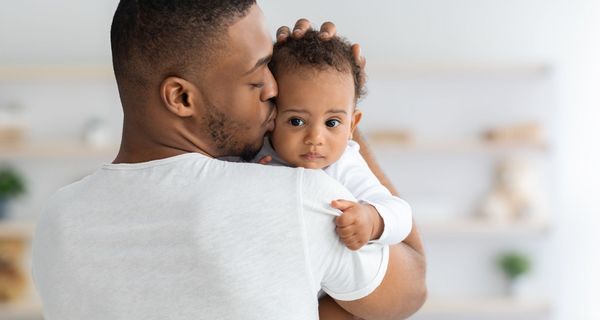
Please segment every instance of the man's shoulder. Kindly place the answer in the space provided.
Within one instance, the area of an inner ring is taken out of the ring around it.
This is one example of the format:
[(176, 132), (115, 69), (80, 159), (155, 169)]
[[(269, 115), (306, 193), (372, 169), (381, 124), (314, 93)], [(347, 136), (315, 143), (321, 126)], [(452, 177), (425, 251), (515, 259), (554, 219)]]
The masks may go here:
[(244, 178), (257, 177), (269, 180), (280, 180), (299, 176), (303, 174), (302, 168), (297, 168), (277, 165), (277, 166), (248, 162), (233, 162), (216, 160), (214, 167), (212, 169), (221, 171), (228, 174), (239, 176), (243, 176)]
[(329, 204), (332, 200), (341, 199), (355, 201), (355, 199), (351, 192), (341, 183), (327, 174), (322, 170), (305, 169), (302, 178), (302, 195), (305, 202), (312, 202), (325, 203)]
[(336, 180), (327, 174), (324, 170), (316, 169), (303, 169), (303, 183), (307, 186), (311, 186), (311, 187), (327, 189), (332, 188), (343, 188), (345, 187)]

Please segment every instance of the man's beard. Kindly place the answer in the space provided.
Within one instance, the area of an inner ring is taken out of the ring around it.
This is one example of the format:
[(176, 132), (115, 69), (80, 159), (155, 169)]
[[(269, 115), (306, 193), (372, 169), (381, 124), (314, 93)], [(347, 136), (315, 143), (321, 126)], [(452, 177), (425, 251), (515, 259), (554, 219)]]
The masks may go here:
[(253, 159), (258, 153), (262, 147), (262, 139), (255, 144), (245, 143), (240, 142), (234, 134), (238, 134), (240, 136), (245, 136), (239, 132), (246, 132), (251, 131), (252, 128), (233, 121), (228, 119), (226, 115), (220, 111), (213, 105), (209, 105), (206, 109), (206, 114), (205, 119), (209, 133), (219, 154), (215, 156), (221, 157), (224, 156), (236, 156), (247, 162)]
[(239, 156), (243, 161), (248, 162), (255, 158), (258, 153), (259, 153), (262, 146), (257, 148), (252, 146), (246, 145), (242, 151), (241, 152)]

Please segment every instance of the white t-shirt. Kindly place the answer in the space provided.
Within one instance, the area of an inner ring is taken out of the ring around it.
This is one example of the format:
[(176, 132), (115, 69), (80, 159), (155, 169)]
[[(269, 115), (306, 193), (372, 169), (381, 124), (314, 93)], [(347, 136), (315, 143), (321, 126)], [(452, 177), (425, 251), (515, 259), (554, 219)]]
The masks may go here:
[(387, 246), (370, 244), (355, 252), (348, 250), (337, 237), (333, 220), (337, 212), (328, 205), (335, 198), (353, 199), (352, 195), (340, 184), (319, 170), (268, 166), (246, 163), (232, 163), (209, 158), (194, 152), (170, 158), (135, 164), (108, 164), (87, 177), (57, 192), (40, 218), (33, 242), (33, 278), (42, 300), (45, 320), (254, 319), (318, 319), (317, 293), (321, 288), (337, 300), (354, 300), (368, 295), (380, 284), (386, 272), (389, 250)]
[[(373, 205), (378, 211), (384, 222), (384, 230), (380, 238), (374, 241), (382, 244), (391, 245), (396, 244), (404, 240), (410, 234), (412, 227), (412, 210), (409, 204), (398, 197), (393, 196), (387, 188), (381, 184), (378, 178), (373, 174), (365, 160), (360, 154), (360, 145), (353, 140), (349, 140), (346, 148), (340, 159), (329, 166), (323, 169), (323, 171), (346, 187), (353, 195), (356, 199)], [(277, 165), (289, 166), (290, 165), (279, 157), (267, 137), (264, 142), (263, 147), (252, 162), (257, 162), (266, 155), (271, 155), (273, 160), (268, 164)]]

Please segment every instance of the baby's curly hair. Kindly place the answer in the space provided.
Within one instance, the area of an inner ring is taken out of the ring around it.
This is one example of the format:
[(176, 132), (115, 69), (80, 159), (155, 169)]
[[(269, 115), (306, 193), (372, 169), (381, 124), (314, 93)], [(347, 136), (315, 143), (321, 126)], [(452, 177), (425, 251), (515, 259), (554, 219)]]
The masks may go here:
[(274, 47), (273, 54), (269, 67), (276, 78), (281, 71), (294, 71), (301, 68), (311, 68), (319, 71), (323, 71), (331, 68), (341, 73), (348, 73), (353, 76), (355, 91), (355, 101), (359, 101), (366, 93), (365, 85), (366, 77), (360, 66), (356, 64), (353, 56), (350, 42), (343, 38), (335, 37), (328, 41), (324, 41), (319, 38), (319, 32), (315, 30), (308, 30), (303, 38), (297, 39), (290, 37), (284, 42), (276, 43)]

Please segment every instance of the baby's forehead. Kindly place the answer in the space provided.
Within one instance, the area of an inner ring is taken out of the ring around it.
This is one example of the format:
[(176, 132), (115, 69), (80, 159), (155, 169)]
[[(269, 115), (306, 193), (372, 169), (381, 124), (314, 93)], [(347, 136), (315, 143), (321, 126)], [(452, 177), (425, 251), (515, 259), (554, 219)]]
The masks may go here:
[[(279, 102), (285, 99), (285, 104), (276, 104), (279, 112), (294, 112), (311, 114), (336, 113), (340, 113), (352, 114), (356, 107), (356, 101), (352, 76), (349, 72), (339, 71), (332, 67), (324, 68), (316, 68), (312, 66), (298, 66), (291, 68), (281, 68), (275, 76), (276, 80), (283, 79), (287, 80), (277, 82), (280, 87), (280, 95), (274, 101)], [(314, 86), (318, 86), (323, 90), (323, 86), (319, 83), (323, 83), (325, 87), (332, 91), (323, 92), (322, 90), (310, 90)], [(289, 104), (291, 95), (293, 104)], [(286, 90), (281, 90), (283, 86)]]
[(334, 75), (338, 77), (340, 83), (346, 82), (347, 78), (353, 78), (351, 70), (339, 70), (332, 66), (312, 65), (296, 65), (292, 66), (280, 67), (274, 75), (276, 79), (283, 76), (290, 77), (290, 76), (307, 80), (311, 80), (316, 79), (323, 75)]
[(279, 114), (291, 113), (304, 114), (314, 116), (325, 114), (351, 115), (356, 108), (354, 104), (346, 106), (342, 106), (326, 105), (312, 104), (310, 105), (277, 105), (277, 110)]

